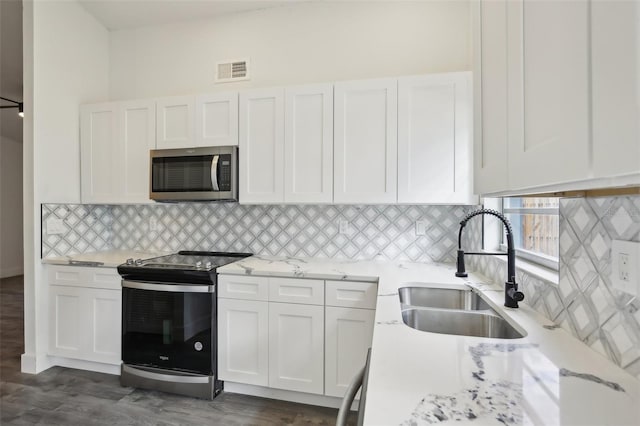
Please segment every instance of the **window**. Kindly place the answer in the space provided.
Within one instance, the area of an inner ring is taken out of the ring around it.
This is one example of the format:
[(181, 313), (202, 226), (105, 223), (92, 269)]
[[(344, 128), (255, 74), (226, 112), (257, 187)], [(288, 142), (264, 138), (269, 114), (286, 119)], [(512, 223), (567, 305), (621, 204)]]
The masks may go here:
[[(502, 204), (502, 211), (512, 225), (514, 241), (517, 256), (549, 268), (558, 270), (559, 244), (559, 198), (552, 198), (529, 197), (531, 198), (504, 198)], [(506, 232), (502, 239), (503, 249), (506, 249)]]

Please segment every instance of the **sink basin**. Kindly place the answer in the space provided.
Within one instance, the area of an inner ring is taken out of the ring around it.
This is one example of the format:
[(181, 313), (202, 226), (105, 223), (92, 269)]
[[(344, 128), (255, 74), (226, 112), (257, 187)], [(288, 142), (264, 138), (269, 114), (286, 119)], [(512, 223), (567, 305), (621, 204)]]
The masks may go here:
[(492, 308), (476, 293), (470, 290), (417, 287), (403, 287), (399, 289), (400, 301), (404, 308), (411, 307), (421, 307), (445, 309), (452, 309), (469, 311), (482, 310), (491, 310)]
[(504, 319), (496, 314), (495, 311), (487, 312), (438, 309), (431, 309), (411, 308), (402, 311), (403, 322), (408, 326), (417, 330), (436, 333), (458, 335), (481, 337), (507, 339), (515, 339), (524, 337), (525, 335), (521, 333)]

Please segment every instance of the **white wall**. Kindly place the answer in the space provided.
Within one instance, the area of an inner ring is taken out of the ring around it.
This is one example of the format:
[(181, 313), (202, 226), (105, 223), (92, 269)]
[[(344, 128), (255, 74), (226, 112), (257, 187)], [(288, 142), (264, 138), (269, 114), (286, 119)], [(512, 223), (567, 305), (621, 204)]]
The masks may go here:
[(0, 137), (0, 278), (21, 275), (23, 271), (23, 235), (22, 230), (23, 220), (22, 197), (22, 143), (18, 141), (4, 137)]
[[(307, 3), (232, 15), (207, 20), (111, 32), (110, 50), (110, 96), (115, 100), (247, 88), (437, 72), (471, 70), (470, 16), (469, 1), (448, 1), (414, 2), (336, 2)], [(250, 56), (252, 81), (214, 85), (215, 62)]]
[(24, 72), (24, 97), (25, 107), (24, 130), (24, 198), (25, 224), (24, 229), (25, 267), (25, 353), (22, 357), (22, 371), (36, 373), (49, 367), (47, 359), (48, 295), (43, 267), (40, 261), (40, 203), (76, 203), (80, 201), (79, 141), (79, 104), (104, 100), (108, 95), (109, 40), (108, 31), (74, 1), (57, 1), (23, 0)]

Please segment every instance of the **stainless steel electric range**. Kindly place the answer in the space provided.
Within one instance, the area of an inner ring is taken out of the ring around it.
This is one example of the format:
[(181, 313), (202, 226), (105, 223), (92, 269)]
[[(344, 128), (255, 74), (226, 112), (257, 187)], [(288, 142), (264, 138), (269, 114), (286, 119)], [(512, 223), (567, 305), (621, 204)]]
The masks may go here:
[(208, 399), (213, 399), (223, 389), (223, 383), (217, 379), (217, 289), (217, 268), (252, 255), (247, 253), (181, 251), (176, 254), (143, 260), (129, 259), (117, 268), (122, 278), (122, 354), (121, 385), (157, 390)]

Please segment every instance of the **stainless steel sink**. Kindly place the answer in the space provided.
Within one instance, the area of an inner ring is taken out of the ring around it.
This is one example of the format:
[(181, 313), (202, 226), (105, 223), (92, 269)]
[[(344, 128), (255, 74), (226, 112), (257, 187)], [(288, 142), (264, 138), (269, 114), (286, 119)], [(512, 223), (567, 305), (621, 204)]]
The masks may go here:
[(491, 310), (490, 305), (482, 299), (480, 295), (470, 290), (420, 287), (403, 287), (399, 289), (399, 296), (403, 309), (409, 307), (421, 307), (445, 309), (452, 309), (469, 311), (484, 310)]
[(436, 333), (492, 338), (511, 339), (521, 338), (526, 336), (493, 311), (489, 312), (454, 310), (440, 309), (410, 308), (402, 311), (403, 322), (408, 326), (417, 330)]

